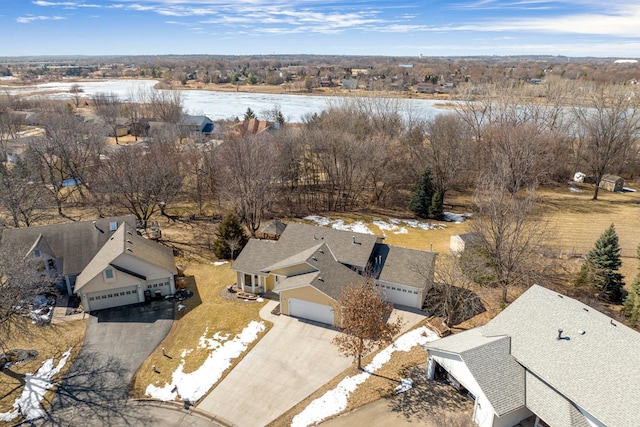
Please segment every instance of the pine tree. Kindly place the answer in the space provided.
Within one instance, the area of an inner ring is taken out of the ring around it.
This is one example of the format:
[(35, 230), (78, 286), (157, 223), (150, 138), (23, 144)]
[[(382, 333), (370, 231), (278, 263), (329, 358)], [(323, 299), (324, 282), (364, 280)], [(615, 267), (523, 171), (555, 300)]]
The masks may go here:
[(444, 217), (443, 198), (441, 192), (434, 192), (428, 211), (428, 219), (442, 220)]
[[(624, 301), (623, 307), (622, 311), (629, 319), (633, 324), (637, 323), (640, 319), (640, 270), (631, 285), (629, 292)], [(640, 259), (640, 244), (637, 249), (637, 258)]]
[(244, 115), (244, 120), (248, 120), (254, 118), (256, 118), (256, 116), (252, 109), (249, 107), (248, 107)]
[(623, 276), (617, 272), (621, 265), (619, 241), (613, 224), (599, 237), (594, 246), (588, 254), (575, 283), (578, 286), (590, 286), (605, 299), (613, 303), (619, 303), (622, 296), (622, 289), (624, 285)]
[(216, 256), (220, 259), (235, 259), (245, 245), (248, 241), (248, 237), (237, 216), (233, 213), (229, 213), (220, 225), (217, 232), (217, 237), (213, 246), (213, 250)]
[(429, 217), (429, 211), (434, 193), (434, 190), (431, 171), (427, 167), (422, 174), (419, 182), (414, 191), (410, 202), (409, 209), (415, 213), (417, 217), (425, 219)]

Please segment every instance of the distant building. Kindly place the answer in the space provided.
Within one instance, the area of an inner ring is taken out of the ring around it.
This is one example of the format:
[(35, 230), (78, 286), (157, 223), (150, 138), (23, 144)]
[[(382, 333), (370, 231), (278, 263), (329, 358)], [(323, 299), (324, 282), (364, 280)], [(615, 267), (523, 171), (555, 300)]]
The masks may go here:
[(615, 192), (619, 192), (623, 190), (624, 184), (624, 179), (615, 175), (607, 174), (602, 177), (600, 182), (599, 187), (608, 191)]

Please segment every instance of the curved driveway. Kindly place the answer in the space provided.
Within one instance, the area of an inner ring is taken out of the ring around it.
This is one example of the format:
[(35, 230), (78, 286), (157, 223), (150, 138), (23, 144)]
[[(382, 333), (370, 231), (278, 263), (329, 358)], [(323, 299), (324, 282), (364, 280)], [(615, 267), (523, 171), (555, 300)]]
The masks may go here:
[[(285, 315), (275, 316), (270, 312), (278, 303), (270, 300), (260, 312), (262, 318), (273, 322), (274, 326), (197, 407), (218, 416), (236, 425), (246, 427), (263, 426), (272, 421), (332, 379), (351, 365), (353, 360), (340, 356), (336, 347), (331, 344), (332, 339), (338, 332), (333, 329)], [(402, 311), (401, 316), (407, 321), (404, 330), (414, 325), (425, 316)]]

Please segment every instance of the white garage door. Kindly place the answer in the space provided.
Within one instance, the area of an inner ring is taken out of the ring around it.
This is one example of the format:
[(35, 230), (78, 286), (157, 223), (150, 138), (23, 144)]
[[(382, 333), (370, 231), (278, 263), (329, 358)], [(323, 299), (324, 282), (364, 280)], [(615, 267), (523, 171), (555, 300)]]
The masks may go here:
[(330, 306), (315, 303), (293, 298), (289, 298), (289, 312), (291, 316), (307, 319), (327, 324), (334, 325), (334, 317), (333, 308)]
[(410, 288), (403, 288), (393, 285), (383, 284), (379, 284), (379, 288), (383, 291), (386, 297), (386, 301), (395, 304), (418, 308), (422, 308), (422, 304), (419, 300), (419, 292)]
[(96, 310), (120, 306), (131, 304), (139, 302), (137, 290), (137, 286), (134, 285), (130, 287), (118, 288), (112, 290), (92, 293), (87, 294), (87, 298), (89, 305), (89, 310)]

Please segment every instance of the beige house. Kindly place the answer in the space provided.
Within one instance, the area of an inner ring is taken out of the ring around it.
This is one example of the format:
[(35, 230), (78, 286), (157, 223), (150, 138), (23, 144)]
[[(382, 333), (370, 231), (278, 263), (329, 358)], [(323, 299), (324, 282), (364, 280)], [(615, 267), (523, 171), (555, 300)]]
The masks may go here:
[(340, 321), (335, 309), (343, 287), (362, 279), (363, 273), (375, 279), (375, 286), (379, 288), (389, 302), (414, 308), (422, 308), (426, 286), (433, 278), (433, 271), (436, 253), (390, 246), (383, 243), (383, 237), (297, 223), (289, 223), (278, 241), (251, 239), (233, 264), (238, 287), (244, 291), (254, 293), (274, 292), (280, 295), (281, 313), (328, 324), (335, 325)]
[(38, 260), (38, 272), (51, 278), (70, 294), (76, 294), (80, 297), (85, 311), (90, 311), (142, 302), (147, 299), (175, 293), (174, 277), (176, 270), (172, 250), (155, 242), (150, 241), (137, 234), (134, 216), (125, 216), (98, 219), (94, 221), (83, 221), (24, 228), (3, 230), (2, 244), (10, 245), (23, 253)]

